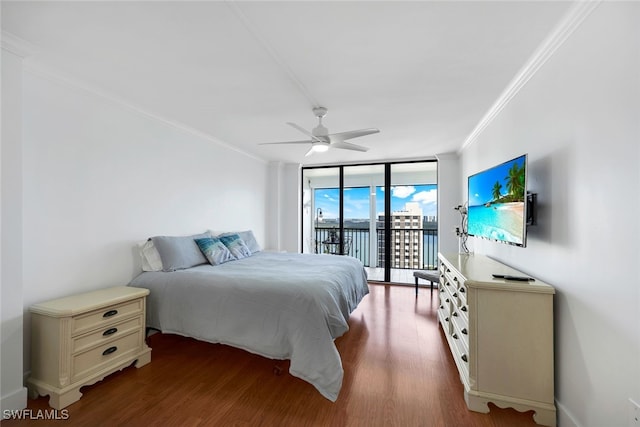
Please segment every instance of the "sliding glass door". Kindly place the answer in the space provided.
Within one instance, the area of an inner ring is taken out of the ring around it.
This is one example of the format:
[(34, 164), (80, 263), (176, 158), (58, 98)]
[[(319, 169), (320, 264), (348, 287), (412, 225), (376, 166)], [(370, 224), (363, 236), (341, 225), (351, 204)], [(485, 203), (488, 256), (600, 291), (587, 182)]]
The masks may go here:
[(341, 218), (341, 197), (340, 184), (341, 168), (336, 167), (303, 170), (303, 178), (302, 182), (303, 188), (302, 198), (303, 202), (302, 219), (302, 243), (303, 253), (322, 253), (339, 251), (339, 242), (338, 237), (342, 223)]
[(360, 259), (369, 270), (378, 268), (377, 233), (376, 229), (377, 221), (377, 201), (376, 189), (384, 180), (384, 165), (361, 165), (357, 166), (345, 166), (343, 191), (344, 197), (344, 228), (345, 238), (351, 249), (350, 255)]
[(370, 280), (404, 283), (413, 283), (413, 270), (435, 268), (437, 256), (437, 163), (433, 161), (421, 162), (412, 162), (303, 168), (302, 173), (302, 245), (304, 253), (320, 253), (351, 256), (358, 258), (368, 270)]
[(391, 281), (405, 283), (414, 281), (413, 271), (427, 269), (436, 269), (437, 263), (437, 163), (400, 163), (390, 165), (391, 195), (391, 217), (388, 223), (391, 229), (391, 252), (389, 258), (391, 277)]

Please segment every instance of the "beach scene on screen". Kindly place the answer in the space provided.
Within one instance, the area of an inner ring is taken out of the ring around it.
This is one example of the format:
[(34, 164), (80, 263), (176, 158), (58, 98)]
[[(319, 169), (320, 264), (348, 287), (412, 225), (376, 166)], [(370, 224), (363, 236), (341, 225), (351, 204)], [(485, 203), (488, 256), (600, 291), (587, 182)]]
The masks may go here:
[(526, 156), (522, 156), (515, 159), (469, 177), (468, 186), (469, 195), (468, 204), (468, 235), (520, 245), (524, 243), (525, 209), (525, 183), (526, 173), (525, 168)]

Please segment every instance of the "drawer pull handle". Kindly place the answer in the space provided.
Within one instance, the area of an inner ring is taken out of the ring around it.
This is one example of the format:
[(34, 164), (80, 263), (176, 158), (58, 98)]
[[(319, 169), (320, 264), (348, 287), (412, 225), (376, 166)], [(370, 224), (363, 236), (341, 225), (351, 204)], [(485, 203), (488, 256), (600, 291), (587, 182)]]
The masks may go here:
[(464, 291), (466, 290), (462, 287), (458, 290), (462, 293), (466, 292)]
[(455, 333), (451, 336), (455, 339), (458, 339), (458, 337), (456, 333)]
[(466, 335), (468, 335), (467, 329), (465, 328), (463, 328), (461, 332)]
[(451, 302), (450, 301), (448, 298), (444, 301), (447, 303)]
[(103, 336), (108, 336), (113, 334), (117, 332), (119, 330), (116, 328), (111, 328), (109, 329), (108, 329), (103, 332)]
[(455, 298), (459, 297), (458, 296), (458, 294), (457, 293), (453, 293), (452, 297), (453, 296)]
[(116, 346), (112, 346), (103, 351), (102, 355), (105, 356), (113, 353), (117, 351), (117, 347)]
[(464, 353), (461, 357), (461, 358), (464, 362), (468, 362), (467, 355), (465, 354)]
[(464, 312), (468, 311), (467, 310), (467, 308), (468, 307), (465, 306), (461, 307), (461, 310)]
[(446, 317), (445, 320), (447, 322), (449, 322), (449, 317)]
[(117, 310), (109, 310), (103, 314), (103, 317), (106, 318), (111, 317), (119, 313), (118, 312)]
[(457, 282), (458, 282), (458, 278), (456, 277), (454, 277), (453, 280)]
[(456, 312), (454, 312), (453, 315), (454, 317), (458, 317), (458, 313)]

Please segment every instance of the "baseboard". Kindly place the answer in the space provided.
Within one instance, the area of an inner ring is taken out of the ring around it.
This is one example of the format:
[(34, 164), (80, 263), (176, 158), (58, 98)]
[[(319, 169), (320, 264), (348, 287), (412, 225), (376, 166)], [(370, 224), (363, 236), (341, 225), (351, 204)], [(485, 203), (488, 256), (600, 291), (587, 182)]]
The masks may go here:
[(26, 387), (21, 387), (9, 394), (1, 397), (0, 402), (0, 413), (4, 413), (5, 410), (16, 410), (14, 411), (25, 409), (27, 406), (27, 395), (28, 395)]
[(576, 420), (572, 413), (561, 403), (556, 399), (557, 419), (557, 426), (568, 427), (582, 427)]

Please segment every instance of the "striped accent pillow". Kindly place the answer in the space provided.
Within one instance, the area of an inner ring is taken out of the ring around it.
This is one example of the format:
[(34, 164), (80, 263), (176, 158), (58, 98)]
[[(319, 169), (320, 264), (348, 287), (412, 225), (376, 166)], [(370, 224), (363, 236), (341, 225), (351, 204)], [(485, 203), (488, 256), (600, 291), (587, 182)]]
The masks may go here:
[(217, 265), (237, 259), (232, 254), (227, 247), (219, 238), (213, 237), (209, 237), (207, 238), (195, 239), (196, 243), (204, 255), (211, 265)]
[(245, 243), (238, 234), (231, 234), (233, 235), (220, 236), (219, 238), (229, 250), (236, 259), (240, 259), (248, 257), (252, 254), (250, 250)]

